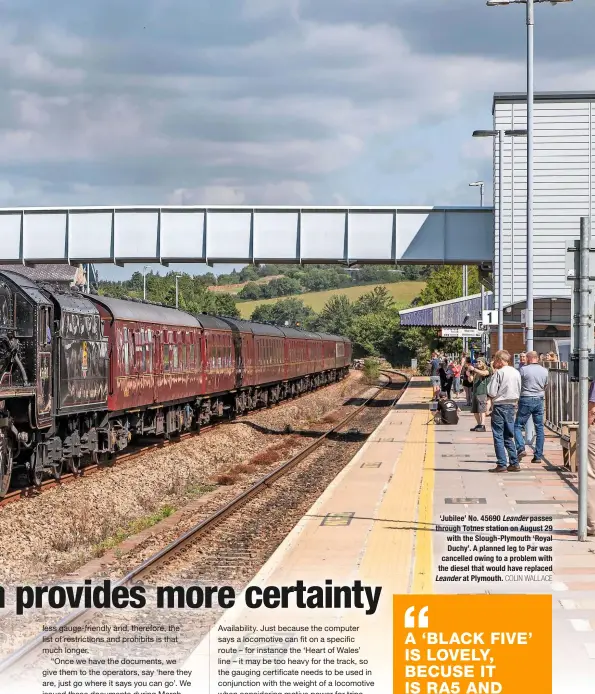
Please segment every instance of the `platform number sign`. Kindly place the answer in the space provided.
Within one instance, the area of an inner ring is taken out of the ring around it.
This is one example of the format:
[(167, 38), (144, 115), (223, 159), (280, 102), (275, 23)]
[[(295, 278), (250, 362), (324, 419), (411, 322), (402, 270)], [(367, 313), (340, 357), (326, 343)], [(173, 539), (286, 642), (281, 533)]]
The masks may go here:
[(484, 326), (497, 325), (498, 323), (498, 312), (495, 310), (483, 310), (482, 313), (482, 322)]

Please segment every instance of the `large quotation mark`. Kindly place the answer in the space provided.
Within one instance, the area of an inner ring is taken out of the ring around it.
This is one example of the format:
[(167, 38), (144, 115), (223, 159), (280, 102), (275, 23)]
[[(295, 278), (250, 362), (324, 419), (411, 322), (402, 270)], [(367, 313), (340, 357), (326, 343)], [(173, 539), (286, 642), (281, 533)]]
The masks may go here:
[[(425, 606), (419, 611), (417, 623), (418, 628), (428, 628), (429, 624), (428, 611), (428, 606)], [(405, 628), (410, 629), (415, 628), (415, 607), (413, 606), (406, 610), (405, 615)]]

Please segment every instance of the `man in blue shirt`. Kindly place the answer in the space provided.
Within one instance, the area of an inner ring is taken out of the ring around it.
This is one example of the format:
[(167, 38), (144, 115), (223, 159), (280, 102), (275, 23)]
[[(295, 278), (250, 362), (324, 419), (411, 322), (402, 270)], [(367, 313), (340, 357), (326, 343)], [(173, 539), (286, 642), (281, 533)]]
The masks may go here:
[[(542, 462), (544, 443), (544, 413), (545, 391), (548, 381), (548, 371), (538, 363), (538, 356), (535, 351), (531, 351), (526, 354), (526, 364), (520, 368), (522, 386), (515, 423), (515, 440), (519, 459), (525, 455), (525, 445), (527, 438), (532, 437), (532, 433), (530, 429), (530, 422), (534, 425), (536, 436), (536, 443), (532, 463), (538, 463)], [(522, 434), (523, 427), (525, 431), (525, 440)]]

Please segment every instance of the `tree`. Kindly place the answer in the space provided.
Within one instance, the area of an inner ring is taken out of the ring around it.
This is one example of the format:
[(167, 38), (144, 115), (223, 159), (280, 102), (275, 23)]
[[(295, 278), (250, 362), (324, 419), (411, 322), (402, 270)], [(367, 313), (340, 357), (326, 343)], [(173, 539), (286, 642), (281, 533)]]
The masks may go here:
[(354, 353), (362, 355), (383, 356), (393, 364), (406, 362), (411, 357), (411, 352), (403, 342), (398, 313), (394, 308), (382, 312), (359, 315), (354, 319), (348, 335), (355, 346)]
[(253, 321), (262, 322), (270, 322), (280, 326), (287, 324), (292, 327), (307, 327), (315, 315), (312, 309), (304, 304), (304, 302), (295, 298), (288, 298), (274, 303), (258, 305), (254, 310), (251, 317)]
[(298, 280), (287, 277), (282, 277), (280, 278), (271, 280), (268, 284), (268, 287), (271, 292), (275, 292), (274, 296), (287, 296), (299, 294), (301, 291), (301, 286)]
[(404, 279), (408, 281), (416, 281), (420, 279), (422, 270), (421, 266), (411, 265), (406, 265), (402, 267), (403, 275)]
[[(461, 297), (463, 293), (462, 267), (458, 266), (440, 266), (433, 269), (427, 280), (426, 286), (419, 295), (420, 305), (436, 303)], [(469, 266), (468, 271), (468, 278), (469, 294), (476, 294), (480, 292), (480, 286), (478, 272), (478, 268)]]
[(355, 303), (355, 312), (359, 315), (381, 313), (390, 309), (394, 306), (394, 300), (388, 290), (383, 286), (377, 286), (372, 291), (362, 295)]
[(239, 318), (241, 314), (236, 305), (234, 296), (226, 293), (213, 292), (209, 292), (215, 299), (214, 313), (217, 315), (221, 315), (234, 318)]
[(248, 282), (242, 289), (238, 294), (239, 298), (247, 300), (257, 300), (263, 298), (263, 286), (267, 285), (260, 285), (253, 282)]
[(354, 306), (344, 294), (333, 296), (328, 300), (316, 321), (315, 327), (322, 332), (326, 332), (331, 334), (348, 335), (355, 315)]
[(251, 265), (247, 265), (240, 271), (239, 276), (239, 282), (243, 283), (246, 282), (255, 281), (259, 279), (259, 275), (257, 269)]

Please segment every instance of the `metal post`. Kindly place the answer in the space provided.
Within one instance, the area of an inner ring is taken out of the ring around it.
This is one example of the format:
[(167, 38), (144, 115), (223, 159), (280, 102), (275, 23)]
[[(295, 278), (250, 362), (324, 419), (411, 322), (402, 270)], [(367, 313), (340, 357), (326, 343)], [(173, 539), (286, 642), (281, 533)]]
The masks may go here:
[[(463, 265), (462, 284), (462, 289), (463, 297), (468, 297), (468, 267)], [(465, 336), (463, 339), (463, 350), (466, 354), (468, 350), (468, 340)]]
[[(481, 315), (483, 320), (483, 315), (485, 308), (485, 289), (482, 283), (480, 287), (481, 293)], [(486, 333), (484, 328), (482, 335), (482, 351), (485, 356), (487, 356), (487, 346)]]
[(498, 133), (498, 156), (499, 160), (498, 169), (498, 350), (503, 350), (504, 322), (503, 295), (503, 181), (503, 137), (504, 133), (501, 129)]
[(588, 414), (589, 382), (589, 331), (591, 327), (589, 279), (590, 270), (589, 266), (590, 244), (590, 220), (584, 216), (581, 220), (580, 237), (580, 268), (579, 291), (579, 420), (578, 443), (579, 486), (578, 521), (578, 541), (587, 541), (587, 494), (588, 476), (587, 472), (588, 458), (589, 419)]
[(483, 207), (484, 205), (484, 185), (482, 182), (479, 187), (480, 187), (480, 207)]
[(176, 309), (178, 308), (179, 304), (179, 283), (178, 285), (179, 276), (175, 276), (175, 303)]
[(144, 270), (143, 273), (143, 300), (146, 301), (146, 270)]
[(527, 16), (527, 207), (526, 260), (527, 264), (526, 271), (527, 288), (526, 293), (526, 346), (528, 352), (533, 350), (533, 227), (533, 179), (534, 135), (534, 14), (534, 0), (526, 0)]

